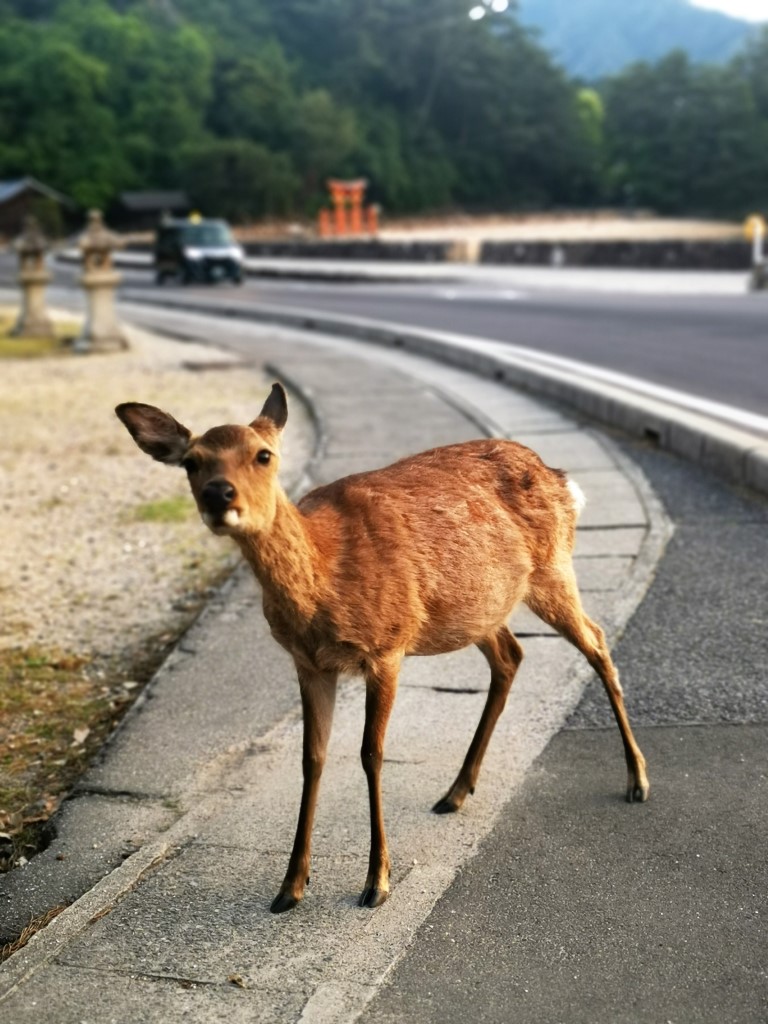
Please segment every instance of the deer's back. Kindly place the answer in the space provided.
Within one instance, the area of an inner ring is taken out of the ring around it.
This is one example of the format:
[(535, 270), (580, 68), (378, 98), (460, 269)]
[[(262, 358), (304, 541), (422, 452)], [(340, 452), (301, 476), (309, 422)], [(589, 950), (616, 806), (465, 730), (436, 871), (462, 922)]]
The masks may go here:
[(435, 449), (407, 458), (383, 469), (347, 477), (312, 491), (298, 505), (323, 560), (327, 597), (321, 615), (327, 617), (327, 627), (346, 642), (368, 649), (400, 648), (409, 653), (425, 654), (460, 648), (487, 636), (525, 595), (532, 571), (571, 551), (576, 511), (563, 473), (546, 467), (533, 451), (510, 441), (482, 440)]

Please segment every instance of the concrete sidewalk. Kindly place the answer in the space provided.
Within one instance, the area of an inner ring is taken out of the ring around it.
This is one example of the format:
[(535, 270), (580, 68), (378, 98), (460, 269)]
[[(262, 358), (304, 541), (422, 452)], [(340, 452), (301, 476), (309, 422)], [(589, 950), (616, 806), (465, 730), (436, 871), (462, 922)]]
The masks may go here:
[[(50, 906), (75, 901), (0, 969), (0, 998), (9, 1020), (60, 1023), (115, 1021), (352, 1021), (361, 1013), (441, 896), (492, 829), (506, 801), (520, 788), (528, 769), (577, 704), (591, 672), (578, 654), (527, 613), (515, 617), (527, 656), (490, 749), (476, 795), (459, 816), (435, 817), (428, 809), (456, 772), (485, 701), (486, 665), (476, 651), (408, 662), (388, 735), (384, 781), (386, 818), (394, 863), (392, 896), (375, 913), (355, 906), (365, 877), (368, 839), (367, 797), (358, 754), (363, 715), (363, 688), (354, 681), (341, 688), (315, 832), (313, 883), (302, 906), (277, 918), (268, 909), (285, 871), (299, 804), (301, 743), (298, 691), (291, 663), (268, 635), (253, 580), (241, 573), (228, 585), (182, 642), (60, 815), (58, 839), (23, 870), (0, 879), (0, 919), (10, 932)], [(668, 533), (667, 520), (642, 474), (605, 437), (504, 386), (400, 351), (366, 351), (336, 339), (237, 322), (219, 330), (220, 338), (289, 383), (296, 400), (310, 403), (318, 428), (318, 448), (307, 472), (315, 483), (386, 463), (415, 450), (486, 434), (513, 436), (577, 477), (590, 500), (579, 529), (577, 567), (587, 609), (616, 640), (649, 584)], [(617, 732), (614, 761), (605, 766), (619, 794), (624, 788), (624, 766)], [(205, 332), (204, 318), (175, 314), (176, 333)], [(617, 815), (644, 811), (618, 806)], [(157, 312), (168, 327), (175, 316)]]

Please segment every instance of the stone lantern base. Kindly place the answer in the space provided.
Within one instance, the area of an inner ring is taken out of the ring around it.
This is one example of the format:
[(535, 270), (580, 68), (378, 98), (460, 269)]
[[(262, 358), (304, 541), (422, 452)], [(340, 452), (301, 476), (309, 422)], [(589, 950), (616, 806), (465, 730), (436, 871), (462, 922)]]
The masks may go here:
[(75, 340), (73, 347), (76, 352), (110, 352), (126, 349), (128, 345), (122, 328), (117, 319), (115, 309), (115, 289), (120, 279), (120, 275), (111, 271), (91, 271), (83, 275), (81, 282), (86, 293), (87, 307), (86, 317), (81, 333)]
[(46, 270), (23, 270), (18, 279), (22, 292), (21, 310), (17, 321), (10, 332), (11, 336), (18, 337), (51, 338), (55, 336), (54, 326), (47, 312), (45, 304), (45, 289), (51, 277)]

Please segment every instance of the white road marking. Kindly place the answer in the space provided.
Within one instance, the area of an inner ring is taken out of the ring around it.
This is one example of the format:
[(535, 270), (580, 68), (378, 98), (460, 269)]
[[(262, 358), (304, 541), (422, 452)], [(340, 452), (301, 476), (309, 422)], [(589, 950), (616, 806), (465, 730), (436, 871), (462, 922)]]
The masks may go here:
[[(655, 400), (668, 403), (759, 434), (768, 435), (768, 417), (747, 411), (728, 404), (655, 383), (643, 378), (599, 367), (593, 364), (519, 346), (509, 345), (499, 342), (494, 345), (507, 356), (518, 357), (530, 362), (612, 385)], [(487, 339), (475, 339), (486, 344)]]
[[(432, 296), (451, 301), (473, 302), (520, 301), (526, 297), (523, 292), (507, 288), (485, 290), (465, 289), (439, 289), (434, 292)], [(425, 290), (421, 289), (415, 293), (420, 297), (425, 296)]]

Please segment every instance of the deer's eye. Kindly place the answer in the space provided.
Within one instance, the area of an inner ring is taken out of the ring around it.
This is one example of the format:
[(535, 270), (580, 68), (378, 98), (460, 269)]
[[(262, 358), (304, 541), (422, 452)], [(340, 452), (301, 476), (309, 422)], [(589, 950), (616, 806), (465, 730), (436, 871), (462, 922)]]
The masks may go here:
[(272, 453), (266, 449), (262, 449), (257, 453), (256, 457), (255, 462), (265, 465), (269, 463), (271, 459)]
[(183, 460), (182, 461), (181, 465), (190, 476), (197, 471), (199, 467), (198, 462), (194, 457), (188, 457)]

